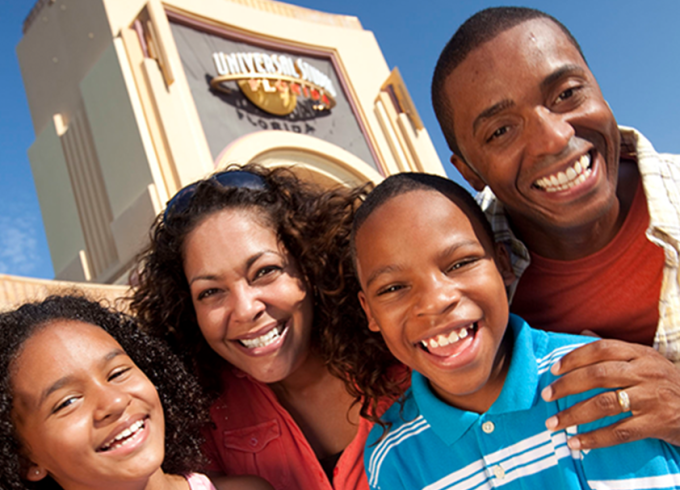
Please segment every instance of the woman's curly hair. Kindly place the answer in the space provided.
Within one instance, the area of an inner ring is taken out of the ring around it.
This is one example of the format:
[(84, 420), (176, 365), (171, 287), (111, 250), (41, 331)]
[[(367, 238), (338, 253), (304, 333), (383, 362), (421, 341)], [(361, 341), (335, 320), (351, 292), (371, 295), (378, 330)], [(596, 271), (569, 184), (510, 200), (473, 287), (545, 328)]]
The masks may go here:
[[(368, 186), (354, 188), (340, 187), (328, 190), (298, 178), (289, 168), (268, 169), (255, 164), (243, 166), (231, 166), (226, 171), (246, 171), (260, 176), (265, 182), (265, 189), (224, 187), (211, 177), (200, 181), (185, 209), (175, 211), (173, 207), (166, 214), (158, 217), (151, 230), (151, 244), (139, 258), (134, 280), (137, 284), (130, 304), (144, 328), (167, 341), (197, 375), (205, 390), (216, 396), (220, 389), (220, 372), (227, 364), (206, 343), (199, 328), (183, 266), (184, 241), (189, 233), (211, 214), (227, 209), (242, 209), (254, 211), (258, 219), (273, 229), (280, 241), (296, 260), (314, 294), (312, 348), (323, 359), (332, 374), (345, 381), (348, 391), (362, 404), (361, 415), (376, 422), (377, 398), (397, 398), (402, 392), (404, 377), (389, 375), (397, 362), (385, 347), (379, 335), (369, 331), (366, 320), (357, 297), (359, 286), (354, 275), (349, 248), (349, 239), (354, 211), (368, 192)], [(368, 387), (361, 391), (356, 386)]]
[(207, 403), (197, 382), (186, 370), (183, 365), (164, 343), (142, 332), (133, 318), (78, 295), (52, 296), (40, 302), (28, 303), (14, 310), (0, 314), (0, 429), (0, 480), (4, 489), (13, 490), (36, 489), (58, 489), (62, 488), (49, 476), (38, 482), (30, 482), (23, 479), (27, 466), (27, 460), (22, 454), (22, 444), (16, 433), (12, 417), (13, 399), (11, 374), (13, 362), (20, 356), (25, 342), (34, 334), (46, 326), (62, 320), (74, 320), (101, 327), (119, 343), (126, 353), (156, 387), (163, 407), (165, 419), (165, 458), (161, 468), (167, 473), (184, 474), (199, 470), (206, 463), (201, 452), (202, 437), (199, 430), (208, 420)]

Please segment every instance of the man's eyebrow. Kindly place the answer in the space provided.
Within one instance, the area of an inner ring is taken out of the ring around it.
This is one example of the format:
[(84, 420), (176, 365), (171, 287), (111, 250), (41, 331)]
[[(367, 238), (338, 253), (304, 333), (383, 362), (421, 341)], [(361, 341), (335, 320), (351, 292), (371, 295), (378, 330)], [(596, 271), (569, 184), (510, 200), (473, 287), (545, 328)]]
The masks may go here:
[(542, 90), (544, 91), (548, 89), (556, 82), (565, 76), (575, 74), (582, 75), (586, 73), (583, 67), (577, 64), (567, 64), (560, 67), (551, 73), (542, 81), (540, 85)]
[[(73, 382), (75, 378), (71, 376), (64, 376), (56, 381), (48, 387), (42, 392), (38, 402), (38, 406), (42, 405), (43, 403), (51, 394), (65, 386)], [(102, 364), (105, 364), (115, 358), (122, 355), (128, 355), (121, 349), (113, 349), (105, 355), (102, 359)]]
[(476, 133), (478, 127), (484, 120), (492, 117), (497, 114), (514, 105), (513, 101), (509, 99), (505, 99), (497, 103), (482, 111), (475, 119), (473, 123), (473, 134)]

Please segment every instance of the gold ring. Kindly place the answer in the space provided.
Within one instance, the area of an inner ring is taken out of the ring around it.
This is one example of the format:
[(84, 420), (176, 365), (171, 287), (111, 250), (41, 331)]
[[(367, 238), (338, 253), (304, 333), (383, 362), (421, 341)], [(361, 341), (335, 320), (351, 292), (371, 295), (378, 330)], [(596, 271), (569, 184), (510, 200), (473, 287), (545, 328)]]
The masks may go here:
[(631, 410), (630, 403), (630, 399), (626, 391), (624, 390), (618, 390), (617, 393), (618, 402), (621, 408), (622, 412), (627, 412)]

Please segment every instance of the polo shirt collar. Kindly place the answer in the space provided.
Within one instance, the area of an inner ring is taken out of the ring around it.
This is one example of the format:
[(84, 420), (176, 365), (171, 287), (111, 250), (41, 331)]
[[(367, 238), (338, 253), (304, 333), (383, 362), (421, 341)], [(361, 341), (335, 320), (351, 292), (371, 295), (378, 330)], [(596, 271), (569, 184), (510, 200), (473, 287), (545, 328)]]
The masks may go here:
[(501, 414), (528, 409), (537, 402), (538, 394), (538, 373), (532, 337), (530, 328), (521, 318), (511, 314), (509, 321), (508, 328), (514, 339), (510, 365), (504, 386), (498, 398), (490, 408), (486, 414), (481, 414), (460, 410), (439, 399), (432, 390), (428, 380), (418, 372), (412, 372), (412, 393), (421, 413), (436, 434), (448, 445), (452, 445), (466, 433), (472, 425), (485, 415)]

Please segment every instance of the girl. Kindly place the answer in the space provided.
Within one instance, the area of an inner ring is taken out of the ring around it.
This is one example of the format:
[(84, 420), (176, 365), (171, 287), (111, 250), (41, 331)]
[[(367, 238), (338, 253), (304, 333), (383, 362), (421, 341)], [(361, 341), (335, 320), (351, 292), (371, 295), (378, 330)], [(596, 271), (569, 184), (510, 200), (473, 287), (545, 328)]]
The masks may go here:
[(37, 488), (70, 490), (107, 488), (144, 490), (167, 489), (271, 489), (266, 483), (250, 478), (215, 481), (215, 487), (204, 476), (191, 472), (201, 466), (199, 427), (205, 417), (205, 406), (199, 387), (162, 343), (142, 333), (130, 317), (106, 309), (99, 304), (77, 296), (56, 296), (39, 303), (26, 304), (14, 311), (0, 314), (0, 449), (2, 456), (0, 476), (4, 488), (17, 489)]
[[(138, 284), (131, 306), (146, 327), (168, 341), (198, 375), (201, 383), (214, 397), (210, 415), (214, 423), (205, 448), (213, 470), (230, 474), (259, 474), (280, 490), (293, 489), (317, 490), (368, 488), (363, 466), (363, 444), (376, 414), (400, 392), (400, 376), (387, 376), (385, 366), (396, 363), (378, 338), (365, 327), (365, 320), (356, 296), (358, 289), (353, 273), (348, 244), (353, 208), (366, 190), (343, 188), (327, 191), (300, 180), (287, 168), (270, 170), (254, 165), (229, 168), (179, 191), (152, 228), (152, 244), (140, 260)], [(380, 403), (358, 403), (364, 394), (353, 387), (357, 378)]]

